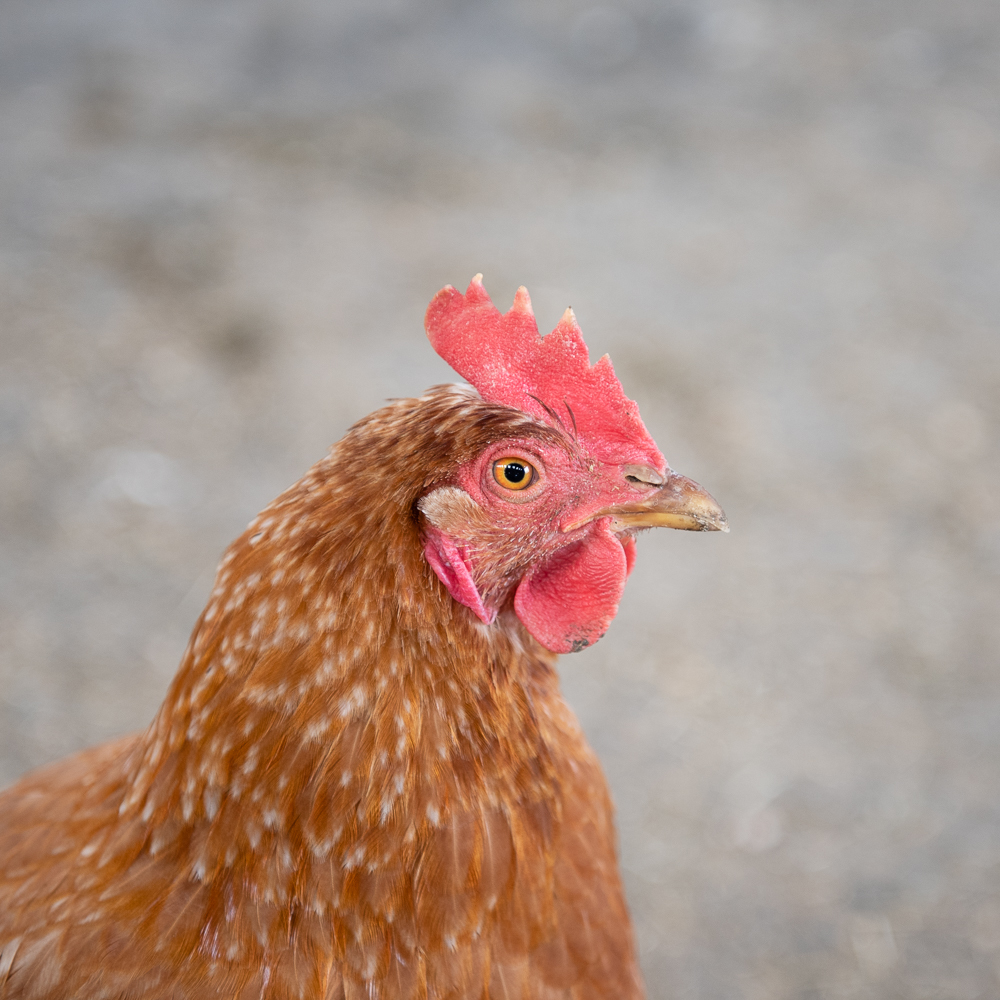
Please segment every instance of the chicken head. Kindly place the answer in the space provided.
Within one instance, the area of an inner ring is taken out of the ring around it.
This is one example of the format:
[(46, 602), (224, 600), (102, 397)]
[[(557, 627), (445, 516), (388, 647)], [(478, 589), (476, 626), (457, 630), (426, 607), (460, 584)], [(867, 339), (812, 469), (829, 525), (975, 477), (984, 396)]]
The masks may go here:
[(556, 654), (580, 650), (602, 637), (616, 613), (626, 579), (635, 561), (635, 533), (655, 525), (692, 530), (729, 530), (724, 513), (711, 496), (692, 481), (672, 471), (643, 424), (635, 402), (626, 397), (606, 355), (593, 366), (571, 309), (548, 337), (540, 338), (526, 289), (520, 287), (511, 310), (502, 315), (491, 302), (477, 274), (464, 295), (449, 286), (439, 292), (427, 310), (426, 329), (435, 350), (471, 383), (467, 390), (490, 403), (511, 407), (529, 416), (518, 436), (497, 440), (457, 468), (449, 483), (436, 485), (418, 502), (424, 518), (425, 558), (453, 598), (490, 626), (512, 613), (540, 644)]

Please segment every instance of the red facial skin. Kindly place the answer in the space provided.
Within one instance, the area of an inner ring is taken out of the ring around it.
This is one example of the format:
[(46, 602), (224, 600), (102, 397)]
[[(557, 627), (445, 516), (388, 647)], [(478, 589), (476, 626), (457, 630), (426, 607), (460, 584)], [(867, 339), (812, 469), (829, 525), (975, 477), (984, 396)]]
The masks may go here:
[[(511, 604), (520, 621), (541, 644), (556, 653), (582, 649), (602, 636), (616, 612), (626, 578), (634, 565), (635, 545), (631, 532), (612, 532), (612, 517), (587, 520), (609, 506), (645, 500), (655, 487), (626, 480), (622, 464), (606, 462), (584, 453), (569, 440), (564, 446), (528, 437), (498, 442), (458, 469), (453, 483), (473, 504), (457, 502), (442, 515), (429, 510), (426, 557), (453, 596), (489, 624)], [(533, 481), (522, 490), (512, 490), (495, 481), (493, 463), (502, 458), (515, 458), (534, 467)]]

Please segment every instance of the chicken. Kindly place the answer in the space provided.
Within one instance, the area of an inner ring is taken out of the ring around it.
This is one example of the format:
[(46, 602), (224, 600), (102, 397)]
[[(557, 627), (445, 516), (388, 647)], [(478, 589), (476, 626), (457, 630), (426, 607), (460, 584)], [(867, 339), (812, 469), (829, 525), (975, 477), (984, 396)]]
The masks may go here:
[(225, 553), (212, 592), (160, 711), (149, 729), (37, 770), (0, 795), (0, 997), (24, 1000), (260, 998), (594, 1000), (642, 997), (643, 989), (617, 864), (612, 805), (600, 767), (557, 687), (556, 654), (582, 649), (607, 631), (635, 557), (635, 533), (651, 525), (726, 531), (725, 516), (709, 495), (668, 468), (605, 356), (593, 367), (571, 310), (549, 336), (540, 339), (525, 289), (504, 316), (492, 305), (477, 275), (464, 295), (448, 286), (430, 303), (425, 324), (432, 345), (471, 385), (437, 386), (419, 398), (398, 400), (357, 423), (323, 460), (264, 510)]

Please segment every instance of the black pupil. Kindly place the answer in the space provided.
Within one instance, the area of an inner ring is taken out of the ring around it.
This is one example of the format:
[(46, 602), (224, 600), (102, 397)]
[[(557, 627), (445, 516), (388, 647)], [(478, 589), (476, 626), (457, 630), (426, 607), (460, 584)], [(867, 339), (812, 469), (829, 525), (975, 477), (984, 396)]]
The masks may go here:
[(524, 465), (516, 462), (510, 462), (505, 464), (504, 469), (504, 475), (505, 479), (512, 483), (519, 483), (525, 479), (527, 471)]

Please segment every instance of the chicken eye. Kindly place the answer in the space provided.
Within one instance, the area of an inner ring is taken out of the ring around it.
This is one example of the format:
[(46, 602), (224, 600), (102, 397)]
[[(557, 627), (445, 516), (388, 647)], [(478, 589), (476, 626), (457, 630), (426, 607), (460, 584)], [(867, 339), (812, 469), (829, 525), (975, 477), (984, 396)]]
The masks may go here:
[(516, 491), (522, 490), (531, 485), (536, 476), (534, 467), (526, 461), (516, 458), (503, 458), (493, 462), (493, 477), (498, 484), (506, 489)]

